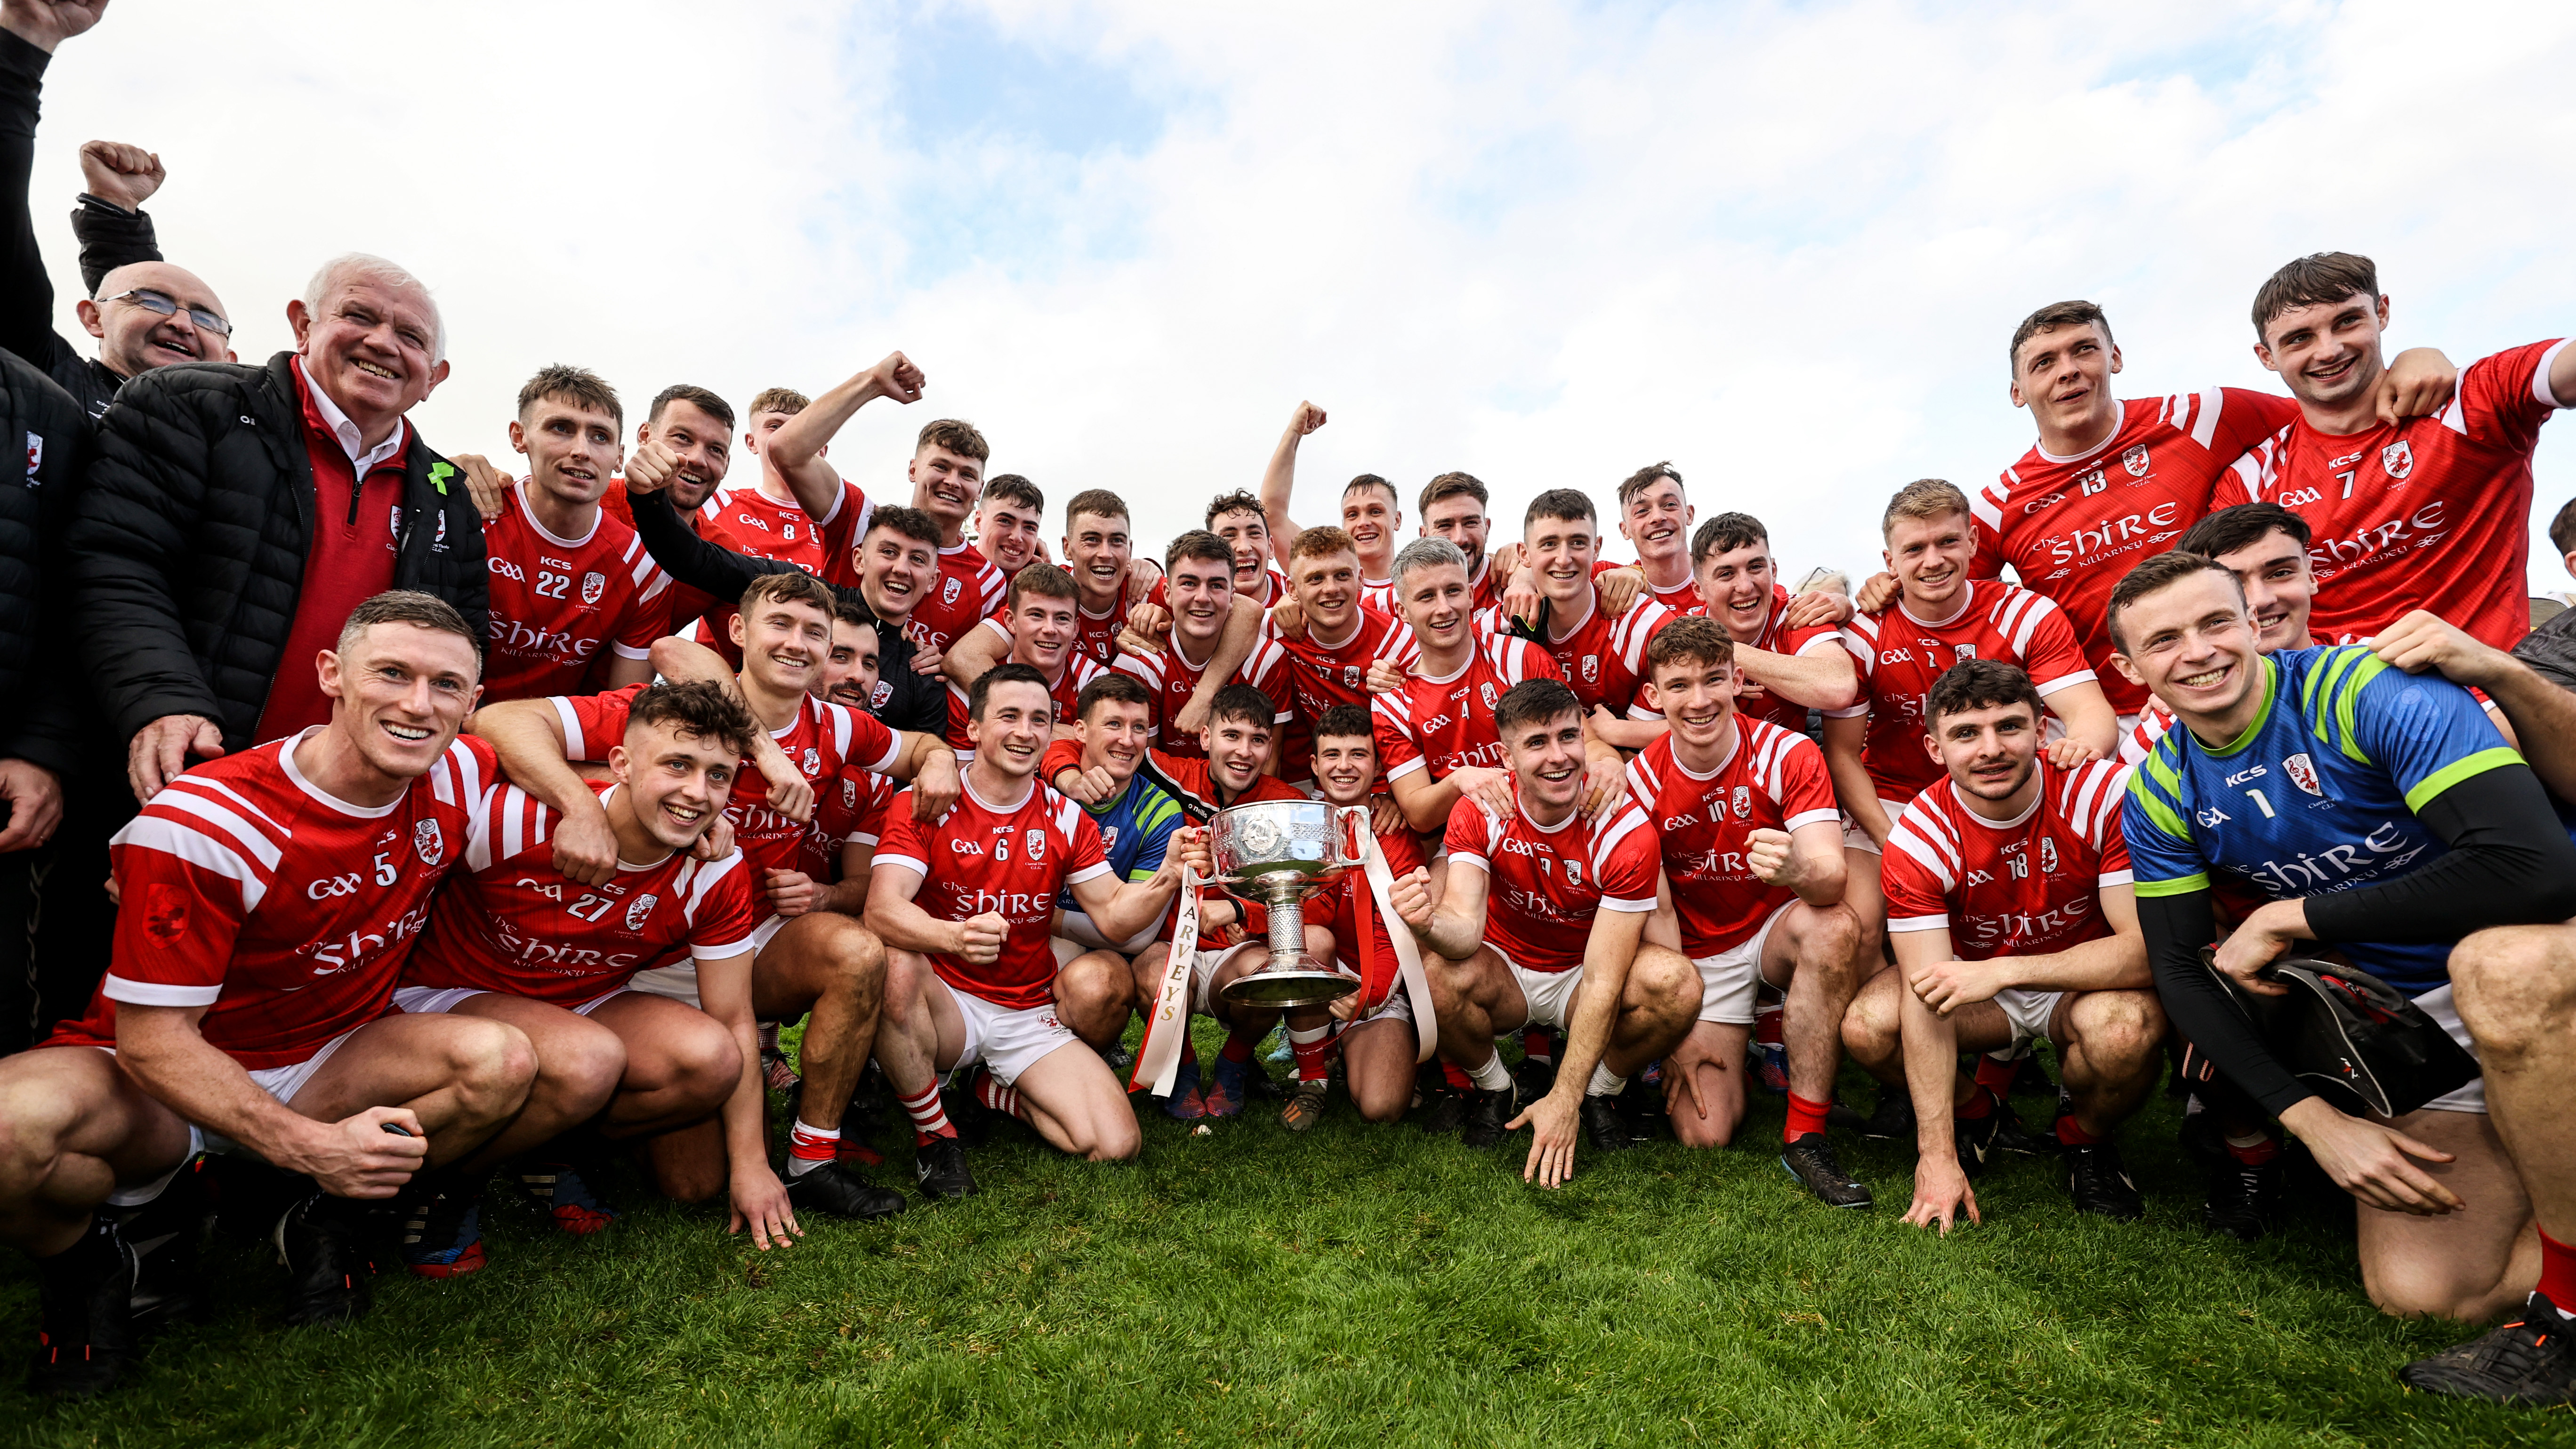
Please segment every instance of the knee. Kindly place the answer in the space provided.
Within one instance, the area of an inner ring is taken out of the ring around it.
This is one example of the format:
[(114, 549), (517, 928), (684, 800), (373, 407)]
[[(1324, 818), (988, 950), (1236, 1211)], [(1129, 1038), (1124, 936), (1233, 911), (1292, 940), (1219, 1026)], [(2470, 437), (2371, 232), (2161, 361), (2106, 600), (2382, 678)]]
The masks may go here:
[(681, 1076), (690, 1083), (717, 1090), (719, 1096), (729, 1093), (732, 1086), (740, 1080), (743, 1064), (740, 1048), (729, 1031), (709, 1020), (704, 1028), (694, 1030), (684, 1039), (674, 1044), (674, 1059)]
[(1132, 1112), (1111, 1111), (1095, 1121), (1084, 1151), (1087, 1160), (1101, 1162), (1133, 1160), (1141, 1153), (1142, 1141), (1141, 1130)]
[(932, 972), (927, 959), (914, 953), (903, 951), (890, 951), (886, 953), (882, 1017), (901, 1024), (909, 1022), (920, 1012), (924, 987)]
[(2128, 1067), (2157, 1060), (2164, 1029), (2161, 1007), (2150, 993), (2138, 991), (2112, 991), (2086, 994), (2073, 1016), (2073, 1033), (2082, 1054), (2104, 1068)]
[(539, 1060), (533, 1045), (524, 1032), (503, 1022), (458, 1016), (453, 1019), (460, 1028), (451, 1045), (451, 1068), (458, 1089), (474, 1106), (504, 1113), (515, 1109), (524, 1101), (538, 1074)]
[(1838, 904), (1816, 909), (1810, 924), (1810, 954), (1819, 964), (1834, 968), (1849, 968), (1858, 960), (1864, 933), (1860, 918), (1846, 905)]
[(2420, 1265), (2398, 1266), (2365, 1262), (2365, 1289), (2382, 1312), (2395, 1317), (2437, 1317), (2469, 1322), (2481, 1322), (2524, 1296), (2519, 1293), (2502, 1293), (2496, 1283), (2469, 1283), (2437, 1270), (2427, 1271)]
[(1866, 989), (1853, 1000), (1843, 1016), (1841, 1032), (1845, 1047), (1856, 1059), (1873, 1062), (1889, 1058), (1897, 1048), (1900, 1030), (1897, 1003), (1889, 992)]
[(880, 939), (857, 922), (844, 920), (834, 932), (828, 944), (835, 983), (846, 989), (855, 989), (871, 994), (882, 990), (887, 978), (888, 953)]
[(538, 1082), (558, 1092), (582, 1099), (604, 1100), (618, 1085), (626, 1070), (628, 1057), (622, 1040), (608, 1030), (597, 1028), (576, 1033), (565, 1032), (565, 1041), (551, 1042), (539, 1058)]
[(2558, 1042), (2576, 1005), (2576, 962), (2556, 928), (2519, 927), (2480, 931), (2463, 940), (2450, 954), (2455, 1007), (2487, 1064), (2511, 1068), (2519, 1057)]

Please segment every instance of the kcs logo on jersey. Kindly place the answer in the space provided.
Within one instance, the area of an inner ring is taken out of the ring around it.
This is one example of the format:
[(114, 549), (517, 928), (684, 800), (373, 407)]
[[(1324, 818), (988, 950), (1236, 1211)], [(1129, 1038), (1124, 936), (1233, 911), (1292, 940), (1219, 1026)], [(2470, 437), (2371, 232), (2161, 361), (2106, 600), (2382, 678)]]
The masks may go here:
[(657, 895), (648, 892), (629, 904), (624, 916), (625, 929), (630, 932), (639, 932), (650, 916), (657, 902)]
[(2134, 444), (2125, 451), (2120, 459), (2125, 470), (2132, 478), (2143, 478), (2149, 471), (2151, 463), (2149, 450), (2142, 444)]
[(2392, 481), (2405, 481), (2411, 474), (2413, 462), (2410, 441), (2403, 439), (2382, 448), (2381, 456), (2384, 471)]
[(417, 855), (424, 865), (434, 868), (442, 862), (444, 854), (444, 843), (441, 828), (434, 819), (416, 822), (413, 841)]
[(1751, 792), (1748, 786), (1740, 785), (1734, 787), (1731, 804), (1734, 816), (1739, 821), (1748, 819), (1751, 812)]
[(605, 575), (596, 571), (585, 573), (582, 584), (582, 602), (586, 605), (595, 605), (603, 595), (606, 583)]
[(2285, 772), (2296, 787), (2306, 793), (2322, 798), (2323, 794), (2320, 782), (2310, 757), (2306, 752), (2289, 755), (2283, 762)]

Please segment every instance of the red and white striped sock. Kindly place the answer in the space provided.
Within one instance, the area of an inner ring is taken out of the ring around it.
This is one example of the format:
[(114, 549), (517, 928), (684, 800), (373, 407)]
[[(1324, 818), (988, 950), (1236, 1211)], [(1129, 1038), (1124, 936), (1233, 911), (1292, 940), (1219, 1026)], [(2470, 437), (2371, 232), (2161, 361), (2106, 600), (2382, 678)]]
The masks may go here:
[(1323, 1082), (1329, 1077), (1328, 1064), (1332, 1040), (1332, 1027), (1328, 1022), (1308, 1030), (1289, 1029), (1287, 1036), (1294, 1058), (1296, 1078), (1301, 1082)]
[(792, 1126), (788, 1150), (788, 1177), (797, 1177), (835, 1159), (841, 1133), (840, 1128), (816, 1128), (799, 1119)]
[(976, 1100), (988, 1109), (1016, 1117), (1019, 1115), (1019, 1096), (1016, 1089), (1000, 1085), (988, 1069), (979, 1069), (974, 1078), (973, 1091)]
[(925, 1145), (937, 1137), (956, 1137), (956, 1130), (946, 1117), (939, 1096), (939, 1081), (935, 1075), (918, 1096), (898, 1096), (898, 1100), (916, 1127), (916, 1146)]

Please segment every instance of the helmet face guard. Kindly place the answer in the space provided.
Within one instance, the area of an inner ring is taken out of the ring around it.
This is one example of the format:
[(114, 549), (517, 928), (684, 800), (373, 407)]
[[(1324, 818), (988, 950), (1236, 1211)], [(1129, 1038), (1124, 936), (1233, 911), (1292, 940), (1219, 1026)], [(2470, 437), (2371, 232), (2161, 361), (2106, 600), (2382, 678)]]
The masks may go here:
[(2214, 948), (2202, 956), (2235, 1003), (2289, 1069), (2342, 1111), (2393, 1117), (2418, 1109), (2479, 1077), (2479, 1062), (2418, 1006), (2374, 976), (2338, 961), (2286, 955), (2266, 968), (2266, 977), (2291, 988), (2286, 996), (2258, 998), (2214, 967)]

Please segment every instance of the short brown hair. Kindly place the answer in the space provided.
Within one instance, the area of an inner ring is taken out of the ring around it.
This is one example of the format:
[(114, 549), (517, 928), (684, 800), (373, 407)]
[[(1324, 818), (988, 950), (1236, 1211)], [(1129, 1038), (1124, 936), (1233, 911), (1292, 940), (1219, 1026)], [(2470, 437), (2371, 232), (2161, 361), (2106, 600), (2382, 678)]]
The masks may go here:
[(1620, 484), (1616, 495), (1617, 503), (1623, 511), (1635, 495), (1661, 480), (1668, 479), (1678, 486), (1684, 486), (1682, 477), (1667, 460), (1639, 469)]
[(1756, 518), (1743, 512), (1728, 512), (1717, 515), (1699, 526), (1693, 538), (1691, 557), (1694, 568), (1715, 554), (1729, 552), (1755, 543), (1768, 544), (1767, 528)]
[(1383, 490), (1387, 496), (1390, 507), (1401, 513), (1401, 500), (1393, 484), (1381, 476), (1371, 473), (1364, 473), (1354, 477), (1343, 489), (1343, 498), (1355, 491), (1372, 488)]
[(403, 623), (438, 632), (457, 634), (475, 646), (479, 666), (483, 643), (452, 604), (434, 595), (414, 590), (391, 590), (369, 597), (354, 608), (345, 621), (334, 650), (345, 654), (357, 636), (371, 626), (387, 623)]
[(2313, 538), (2312, 526), (2296, 513), (2274, 502), (2256, 501), (2220, 509), (2193, 524), (2176, 543), (2174, 548), (2216, 559), (2256, 543), (2270, 532), (2279, 531), (2304, 548)]
[(2374, 263), (2366, 256), (2340, 252), (2321, 252), (2296, 259), (2280, 268), (2259, 288), (2250, 311), (2259, 342), (2268, 345), (2267, 325), (2285, 313), (2303, 306), (2338, 303), (2360, 294), (2376, 302), (2380, 296)]
[(1531, 503), (1525, 513), (1524, 528), (1541, 519), (1598, 522), (1597, 512), (1588, 494), (1576, 489), (1558, 488), (1541, 492)]
[(759, 603), (802, 604), (815, 608), (829, 620), (837, 617), (838, 599), (829, 586), (814, 576), (797, 569), (790, 569), (759, 575), (746, 587), (738, 602), (738, 611), (747, 617)]
[(986, 439), (971, 423), (956, 419), (938, 419), (927, 424), (918, 436), (915, 453), (935, 445), (949, 452), (981, 463), (989, 460), (989, 446)]
[(1312, 732), (1315, 739), (1353, 737), (1369, 739), (1374, 747), (1374, 728), (1369, 708), (1360, 705), (1345, 703), (1328, 707), (1316, 721)]
[(755, 741), (755, 724), (744, 703), (720, 682), (708, 680), (653, 683), (630, 701), (627, 727), (669, 725), (685, 737), (712, 740), (738, 756), (749, 756)]
[(609, 414), (621, 431), (623, 424), (622, 405), (612, 385), (589, 369), (562, 364), (551, 364), (540, 369), (520, 390), (517, 400), (517, 415), (524, 419), (535, 402), (550, 398), (587, 410)]
[(2042, 307), (2025, 318), (2014, 330), (2008, 350), (2008, 367), (2013, 376), (2018, 376), (2020, 347), (2032, 337), (2064, 327), (2090, 325), (2099, 331), (2106, 346), (2112, 345), (2112, 333), (2105, 314), (2098, 305), (2086, 300), (2068, 300)]
[(2199, 572), (2212, 572), (2227, 580), (2242, 598), (2242, 585), (2233, 572), (2207, 555), (2176, 550), (2147, 559), (2128, 572), (2112, 589), (2105, 618), (2116, 650), (2125, 655), (2130, 651), (2121, 624), (2121, 613), (2139, 601)]
[(935, 552), (943, 546), (941, 531), (936, 521), (923, 511), (909, 506), (887, 504), (874, 508), (868, 522), (867, 533), (884, 529), (929, 546)]
[(1278, 709), (1269, 696), (1255, 685), (1238, 682), (1224, 686), (1212, 697), (1208, 721), (1209, 728), (1230, 720), (1256, 725), (1266, 732), (1276, 735)]
[(879, 627), (880, 621), (855, 595), (849, 596), (837, 596), (834, 614), (836, 622), (874, 630)]
[(1646, 652), (1647, 676), (1650, 683), (1667, 663), (1686, 662), (1702, 667), (1732, 664), (1734, 643), (1721, 624), (1705, 616), (1695, 615), (1672, 620), (1650, 638)]
[(1972, 516), (1970, 505), (1964, 493), (1954, 485), (1943, 479), (1923, 478), (1908, 484), (1892, 496), (1882, 516), (1882, 538), (1886, 538), (1892, 531), (1893, 524), (1900, 519), (1925, 520), (1947, 517), (1953, 515)]
[(1247, 512), (1262, 520), (1266, 534), (1268, 521), (1266, 508), (1257, 495), (1248, 490), (1240, 489), (1217, 496), (1208, 506), (1203, 521), (1212, 532), (1216, 518), (1230, 513)]
[(2029, 706), (2035, 724), (2043, 715), (2041, 697), (2025, 670), (2004, 661), (1981, 658), (1962, 659), (1938, 677), (1924, 699), (1923, 716), (1928, 727), (1945, 715), (2018, 703)]
[(1119, 495), (1107, 489), (1089, 489), (1075, 495), (1068, 503), (1065, 510), (1065, 527), (1070, 534), (1075, 517), (1087, 516), (1128, 520), (1132, 517), (1128, 507)]
[(810, 399), (801, 393), (787, 387), (772, 387), (763, 390), (754, 397), (747, 410), (747, 415), (755, 416), (762, 413), (773, 412), (791, 416), (800, 413), (810, 405)]
[(1311, 557), (1319, 557), (1341, 552), (1349, 552), (1356, 555), (1356, 545), (1350, 534), (1336, 526), (1324, 525), (1301, 530), (1290, 549), (1290, 562)]
[(1421, 490), (1417, 510), (1424, 515), (1433, 504), (1451, 497), (1463, 495), (1472, 497), (1481, 507), (1490, 508), (1490, 499), (1486, 485), (1468, 473), (1454, 470), (1437, 475)]
[(973, 682), (968, 691), (969, 717), (978, 722), (983, 720), (990, 691), (998, 685), (1015, 683), (1035, 685), (1047, 700), (1051, 719), (1053, 712), (1053, 693), (1044, 675), (1033, 666), (1014, 662), (1004, 662), (988, 669)]
[(2553, 545), (2563, 554), (2576, 551), (2576, 499), (2572, 499), (2557, 511), (2548, 529), (2548, 535)]
[(1175, 537), (1168, 546), (1164, 558), (1167, 571), (1184, 558), (1199, 562), (1222, 564), (1230, 576), (1234, 561), (1232, 549), (1224, 540), (1213, 533), (1203, 529), (1185, 531)]
[(997, 501), (1026, 508), (1042, 514), (1044, 510), (1043, 495), (1036, 485), (1024, 476), (1016, 474), (1001, 474), (986, 480), (982, 488), (981, 499), (987, 502)]
[(1075, 713), (1076, 720), (1088, 721), (1095, 706), (1104, 701), (1152, 708), (1153, 697), (1138, 680), (1124, 672), (1110, 671), (1098, 675), (1083, 687), (1076, 698)]
[(1033, 559), (1014, 575), (1009, 585), (1006, 605), (1016, 611), (1025, 596), (1033, 594), (1043, 597), (1079, 601), (1078, 587), (1070, 574), (1060, 567)]
[(1541, 676), (1526, 680), (1505, 692), (1494, 709), (1494, 725), (1498, 736), (1508, 745), (1510, 735), (1522, 725), (1549, 721), (1569, 713), (1581, 718), (1583, 712), (1579, 699), (1561, 679)]
[(736, 425), (736, 417), (729, 404), (719, 395), (704, 387), (682, 383), (666, 387), (651, 400), (646, 421), (658, 423), (671, 402), (685, 401), (718, 421), (729, 430)]

